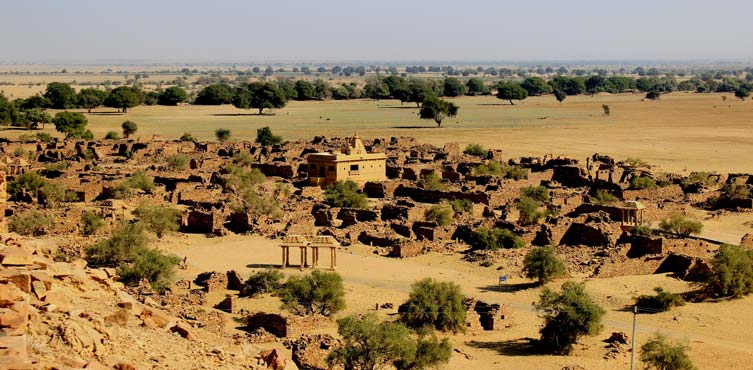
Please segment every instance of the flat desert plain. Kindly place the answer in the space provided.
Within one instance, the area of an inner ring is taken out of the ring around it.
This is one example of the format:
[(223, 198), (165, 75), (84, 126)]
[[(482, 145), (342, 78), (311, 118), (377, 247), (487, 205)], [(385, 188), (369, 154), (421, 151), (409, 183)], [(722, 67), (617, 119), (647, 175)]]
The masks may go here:
[[(287, 140), (310, 140), (314, 135), (345, 136), (357, 132), (364, 137), (413, 136), (421, 142), (441, 146), (449, 142), (478, 143), (488, 148), (502, 149), (510, 157), (551, 154), (582, 159), (594, 153), (610, 155), (618, 159), (639, 158), (673, 172), (695, 171), (750, 172), (753, 168), (751, 157), (753, 153), (753, 101), (739, 101), (730, 94), (673, 93), (664, 95), (657, 101), (643, 100), (643, 93), (610, 95), (572, 96), (560, 104), (551, 96), (531, 97), (513, 106), (492, 96), (452, 98), (460, 107), (459, 116), (445, 119), (440, 128), (431, 120), (419, 120), (416, 105), (390, 100), (310, 101), (304, 102), (292, 101), (284, 108), (270, 111), (271, 115), (256, 115), (256, 110), (239, 110), (230, 105), (218, 106), (141, 106), (129, 109), (127, 114), (121, 114), (110, 108), (100, 108), (87, 115), (90, 128), (98, 138), (112, 130), (120, 131), (120, 124), (126, 120), (134, 121), (140, 126), (136, 137), (149, 138), (153, 135), (174, 140), (187, 131), (200, 140), (211, 140), (217, 127), (231, 129), (233, 139), (253, 139), (258, 128), (267, 126)], [(23, 134), (24, 130), (5, 130), (0, 136), (14, 137)], [(602, 105), (610, 106), (611, 114), (608, 118), (602, 114)], [(54, 127), (47, 126), (46, 131), (54, 133)]]

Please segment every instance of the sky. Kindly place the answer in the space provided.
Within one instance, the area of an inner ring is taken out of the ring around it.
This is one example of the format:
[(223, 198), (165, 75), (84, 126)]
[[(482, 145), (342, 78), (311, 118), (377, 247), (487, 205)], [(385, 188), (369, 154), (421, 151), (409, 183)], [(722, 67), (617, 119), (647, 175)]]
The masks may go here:
[(240, 62), (297, 61), (434, 61), (703, 60), (753, 60), (753, 0), (516, 0), (375, 0), (365, 1), (349, 0), (264, 0), (180, 0), (97, 0), (4, 0), (0, 17), (0, 62), (89, 61), (187, 61)]

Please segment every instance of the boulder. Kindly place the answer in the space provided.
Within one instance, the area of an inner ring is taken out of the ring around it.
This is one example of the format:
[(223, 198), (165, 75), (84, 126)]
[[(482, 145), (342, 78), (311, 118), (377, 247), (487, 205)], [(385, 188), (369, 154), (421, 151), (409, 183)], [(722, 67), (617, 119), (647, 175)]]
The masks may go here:
[(7, 266), (26, 266), (34, 264), (32, 253), (23, 248), (19, 247), (5, 247), (0, 253), (0, 264)]
[(197, 339), (194, 333), (192, 333), (191, 327), (186, 324), (182, 322), (178, 322), (170, 328), (170, 332), (177, 333), (183, 338), (184, 338), (192, 341)]

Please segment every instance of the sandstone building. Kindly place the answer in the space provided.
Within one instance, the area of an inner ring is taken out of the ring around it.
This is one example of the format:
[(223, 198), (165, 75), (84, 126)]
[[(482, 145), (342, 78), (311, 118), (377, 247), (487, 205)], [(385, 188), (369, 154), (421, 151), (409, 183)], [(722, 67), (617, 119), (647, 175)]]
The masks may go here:
[(382, 153), (368, 153), (360, 137), (356, 135), (348, 140), (348, 144), (343, 153), (332, 152), (312, 153), (307, 156), (309, 184), (313, 185), (324, 186), (340, 181), (351, 180), (357, 183), (362, 184), (368, 181), (386, 181), (386, 155)]

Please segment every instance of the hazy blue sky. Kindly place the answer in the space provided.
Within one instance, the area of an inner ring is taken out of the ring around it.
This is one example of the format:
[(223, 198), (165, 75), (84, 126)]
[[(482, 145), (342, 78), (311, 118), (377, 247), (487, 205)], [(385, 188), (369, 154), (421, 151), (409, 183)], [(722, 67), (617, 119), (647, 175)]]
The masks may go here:
[(0, 17), (0, 61), (59, 60), (188, 60), (237, 61), (300, 60), (496, 60), (739, 59), (753, 58), (753, 0), (519, 0), (515, 1), (493, 0), (374, 0), (366, 1), (324, 0), (289, 1), (155, 0), (86, 1), (80, 0), (4, 0)]

